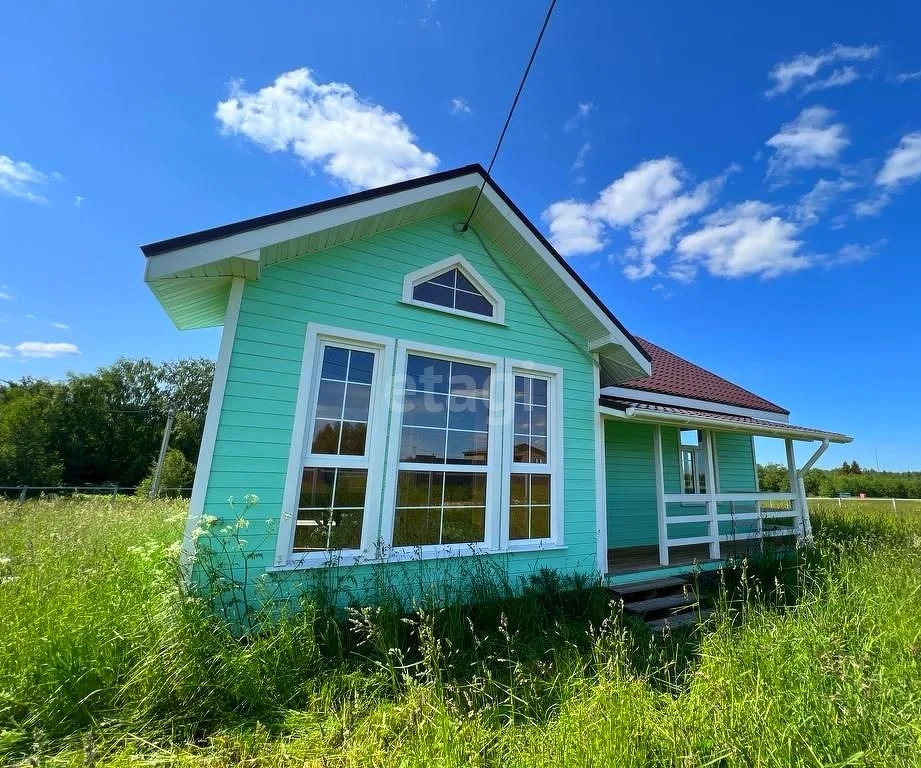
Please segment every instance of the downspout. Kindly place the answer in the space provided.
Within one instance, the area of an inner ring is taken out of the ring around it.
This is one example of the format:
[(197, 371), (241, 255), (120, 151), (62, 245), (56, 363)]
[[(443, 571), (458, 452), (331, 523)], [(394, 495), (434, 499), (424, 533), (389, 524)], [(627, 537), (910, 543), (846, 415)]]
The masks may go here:
[(804, 532), (806, 540), (810, 542), (813, 540), (811, 522), (806, 495), (804, 483), (804, 475), (814, 465), (827, 449), (829, 445), (829, 439), (825, 438), (807, 462), (796, 473), (797, 485), (797, 489), (803, 513), (803, 520)]

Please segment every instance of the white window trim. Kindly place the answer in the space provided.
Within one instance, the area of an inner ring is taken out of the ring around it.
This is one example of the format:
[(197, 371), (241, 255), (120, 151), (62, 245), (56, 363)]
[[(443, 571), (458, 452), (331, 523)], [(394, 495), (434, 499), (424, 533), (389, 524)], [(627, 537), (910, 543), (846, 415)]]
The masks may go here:
[[(542, 365), (529, 362), (506, 359), (504, 374), (505, 393), (503, 402), (508, 411), (505, 421), (502, 452), (503, 458), (500, 549), (510, 552), (564, 547), (564, 525), (563, 504), (564, 496), (563, 368)], [(517, 463), (512, 460), (514, 448), (514, 378), (516, 374), (548, 380), (548, 450), (550, 461), (546, 464)], [(510, 503), (510, 477), (512, 473), (535, 474), (549, 474), (551, 478), (551, 525), (550, 538), (515, 540), (509, 539)]]
[[(459, 253), (405, 275), (401, 299), (402, 303), (431, 309), (446, 313), (496, 324), (505, 325), (505, 301), (476, 269)], [(413, 290), (415, 286), (456, 267), (483, 295), (494, 307), (494, 317), (489, 317), (479, 314), (414, 299)]]
[[(495, 417), (493, 404), (497, 403), (497, 374), (502, 370), (503, 358), (417, 342), (400, 340), (397, 344), (395, 374), (393, 382), (391, 407), (393, 411), (387, 454), (388, 458), (384, 473), (384, 488), (380, 535), (384, 561), (399, 561), (491, 553), (499, 552), (500, 532), (499, 525), (502, 483), (501, 443), (502, 439), (501, 418)], [(490, 410), (487, 447), (489, 459), (485, 465), (428, 464), (424, 465), (403, 463), (399, 459), (402, 430), (402, 405), (407, 359), (410, 354), (426, 355), (456, 362), (476, 364), (491, 367), (489, 400)], [(396, 547), (392, 546), (398, 475), (400, 469), (420, 471), (477, 472), (487, 474), (487, 485), (484, 541), (479, 543), (448, 544)]]
[[(706, 447), (706, 434), (709, 434), (712, 441), (713, 470), (718, 483), (719, 473), (719, 466), (717, 453), (716, 434), (713, 430), (697, 429), (700, 436), (698, 446), (682, 445), (681, 440), (682, 427), (678, 427), (678, 474), (682, 493), (686, 493), (684, 486), (684, 468), (682, 458), (682, 452), (687, 449), (695, 452), (693, 463), (695, 468), (694, 481), (695, 490), (692, 495), (708, 496), (709, 491), (699, 491), (700, 483), (700, 469), (698, 460), (702, 453), (704, 473), (706, 474), (709, 462)], [(682, 502), (683, 507), (689, 505)], [(689, 506), (697, 506), (695, 503)]]
[[(283, 501), (274, 564), (276, 568), (317, 567), (336, 563), (345, 564), (372, 557), (377, 538), (378, 513), (381, 494), (382, 474), (375, 469), (383, 463), (386, 444), (388, 386), (390, 385), (395, 341), (391, 338), (321, 324), (308, 323), (306, 332)], [(320, 351), (325, 343), (337, 344), (354, 349), (365, 349), (375, 352), (365, 457), (316, 455), (310, 453), (307, 435), (312, 428), (319, 385)], [(303, 470), (305, 466), (364, 467), (368, 469), (360, 549), (294, 553), (293, 545), (297, 516), (297, 506)]]

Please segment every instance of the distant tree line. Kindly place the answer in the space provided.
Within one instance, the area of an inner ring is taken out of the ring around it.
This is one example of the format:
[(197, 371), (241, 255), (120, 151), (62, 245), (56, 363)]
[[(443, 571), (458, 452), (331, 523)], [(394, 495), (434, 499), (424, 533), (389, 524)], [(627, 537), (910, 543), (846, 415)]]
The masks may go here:
[(68, 374), (64, 380), (55, 382), (33, 378), (0, 384), (0, 486), (35, 486), (116, 484), (122, 486), (136, 486), (148, 478), (158, 455), (167, 414), (171, 407), (175, 412), (165, 486), (172, 482), (191, 483), (200, 444), (214, 369), (213, 361), (201, 358), (156, 364), (147, 359), (123, 359), (89, 374)]
[[(894, 472), (870, 470), (862, 467), (855, 461), (850, 462), (845, 461), (840, 468), (829, 470), (813, 468), (805, 473), (804, 482), (807, 495), (811, 496), (834, 497), (844, 493), (854, 496), (864, 493), (867, 497), (890, 498), (921, 498), (921, 472)], [(759, 486), (761, 490), (776, 492), (789, 492), (789, 480), (786, 467), (779, 464), (758, 465)]]

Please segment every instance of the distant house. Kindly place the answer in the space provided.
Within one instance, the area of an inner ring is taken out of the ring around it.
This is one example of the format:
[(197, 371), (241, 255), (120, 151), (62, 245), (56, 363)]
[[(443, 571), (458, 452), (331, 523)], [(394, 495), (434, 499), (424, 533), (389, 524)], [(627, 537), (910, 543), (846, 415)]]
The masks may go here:
[[(785, 409), (630, 333), (478, 164), (143, 246), (147, 283), (178, 328), (224, 327), (190, 510), (185, 551), (194, 554), (194, 532), (202, 515), (227, 516), (228, 498), (256, 494), (246, 539), (260, 556), (250, 568), (296, 580), (319, 568), (352, 566), (399, 571), (412, 563), (462, 564), (475, 556), (495, 559), (511, 583), (545, 566), (564, 573), (597, 572), (616, 583), (710, 567), (768, 541), (811, 535), (801, 476), (830, 442), (848, 442), (849, 436), (791, 425)], [(792, 494), (758, 492), (753, 436), (786, 440)], [(813, 457), (797, 468), (792, 441), (818, 443)], [(482, 197), (468, 229), (462, 226), (482, 185)]]

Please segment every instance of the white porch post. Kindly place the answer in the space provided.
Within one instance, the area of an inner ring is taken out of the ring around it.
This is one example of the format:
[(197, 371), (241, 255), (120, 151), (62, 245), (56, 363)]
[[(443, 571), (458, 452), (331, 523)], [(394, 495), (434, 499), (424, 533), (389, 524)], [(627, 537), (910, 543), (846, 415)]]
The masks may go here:
[(593, 401), (596, 409), (595, 420), (595, 495), (597, 540), (596, 545), (596, 567), (603, 578), (609, 572), (608, 553), (607, 505), (606, 473), (607, 469), (604, 417), (598, 409), (600, 398), (600, 363), (598, 353), (593, 356), (595, 361)]
[[(759, 551), (763, 553), (764, 549), (764, 520), (762, 516), (762, 509), (760, 501), (756, 501), (755, 504), (756, 517), (755, 522), (755, 530), (757, 537)], [(758, 472), (758, 463), (755, 449), (754, 436), (750, 437), (755, 487), (756, 494), (760, 494), (761, 490)]]
[(712, 433), (708, 430), (704, 430), (703, 435), (706, 453), (707, 495), (707, 507), (709, 519), (710, 553), (710, 559), (720, 559), (720, 539), (718, 513), (718, 505), (716, 499), (717, 491), (715, 469), (715, 455), (712, 437)]
[(796, 462), (793, 443), (793, 439), (787, 438), (785, 444), (790, 491), (794, 498), (793, 504), (794, 504), (797, 533), (797, 538), (801, 539), (805, 536), (803, 503), (799, 485), (799, 479), (796, 469)]
[(659, 559), (660, 565), (665, 566), (669, 565), (667, 518), (667, 510), (665, 500), (663, 457), (661, 426), (656, 423), (653, 435), (656, 493), (657, 516), (658, 520), (658, 537)]
[(801, 510), (804, 535), (807, 541), (812, 542), (813, 536), (811, 522), (803, 476), (799, 474), (798, 479), (799, 496), (801, 505)]
[(596, 482), (595, 495), (597, 540), (596, 545), (596, 567), (603, 578), (609, 571), (608, 554), (606, 464), (604, 429), (604, 418), (599, 412), (596, 416), (595, 433), (595, 476)]

